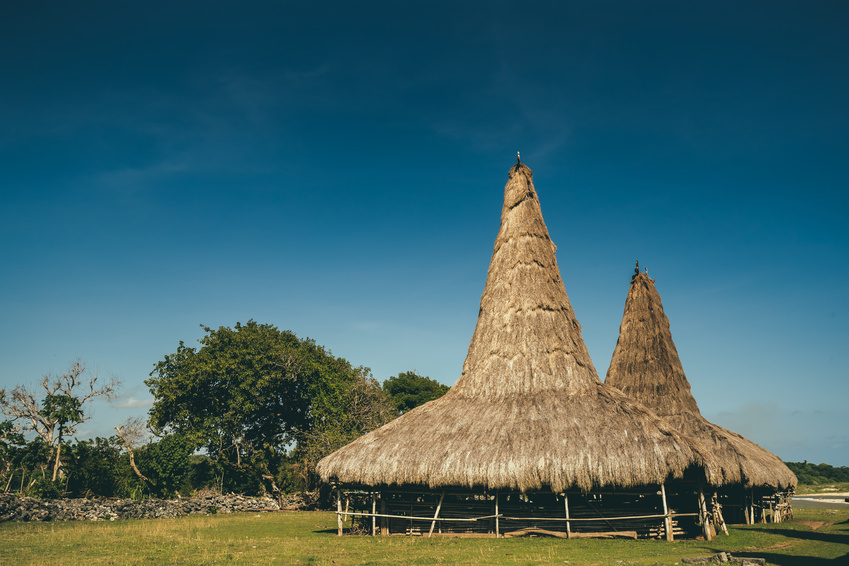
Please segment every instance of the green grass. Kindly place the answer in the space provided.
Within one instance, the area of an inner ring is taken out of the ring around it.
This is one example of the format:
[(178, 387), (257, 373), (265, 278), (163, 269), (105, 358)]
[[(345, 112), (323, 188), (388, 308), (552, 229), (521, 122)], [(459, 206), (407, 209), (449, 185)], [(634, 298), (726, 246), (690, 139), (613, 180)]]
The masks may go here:
[[(795, 522), (731, 528), (730, 536), (721, 535), (713, 541), (648, 541), (529, 538), (505, 539), (480, 539), (335, 536), (335, 515), (325, 512), (193, 516), (174, 519), (52, 523), (0, 523), (0, 563), (21, 566), (33, 564), (94, 566), (108, 564), (283, 564), (288, 565), (447, 564), (520, 565), (562, 564), (575, 565), (678, 565), (682, 557), (708, 555), (723, 551), (766, 558), (769, 564), (780, 566), (819, 566), (849, 564), (849, 510), (798, 509)], [(810, 522), (826, 522), (813, 531)]]

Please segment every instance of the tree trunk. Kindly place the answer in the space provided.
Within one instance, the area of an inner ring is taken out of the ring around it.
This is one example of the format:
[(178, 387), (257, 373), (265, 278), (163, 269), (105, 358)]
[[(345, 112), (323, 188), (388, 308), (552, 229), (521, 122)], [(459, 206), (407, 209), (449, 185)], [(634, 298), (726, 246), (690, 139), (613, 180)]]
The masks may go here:
[(134, 460), (134, 453), (130, 444), (125, 437), (122, 430), (123, 426), (116, 426), (115, 429), (118, 433), (119, 438), (121, 439), (128, 453), (130, 465), (134, 472), (140, 479), (149, 483), (152, 483), (148, 478), (141, 473), (136, 464)]
[(62, 438), (61, 431), (57, 441), (56, 451), (56, 455), (53, 472), (52, 481), (56, 482), (59, 472), (60, 464), (61, 444), (61, 440)]

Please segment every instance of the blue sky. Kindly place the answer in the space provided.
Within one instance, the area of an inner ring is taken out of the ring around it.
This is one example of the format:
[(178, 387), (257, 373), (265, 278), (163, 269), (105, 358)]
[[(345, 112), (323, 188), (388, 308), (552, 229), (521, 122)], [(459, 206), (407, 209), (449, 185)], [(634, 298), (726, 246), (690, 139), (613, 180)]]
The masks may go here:
[(81, 437), (109, 434), (124, 418), (144, 415), (151, 400), (144, 382), (156, 361), (203, 336), (200, 324), (215, 327), (254, 319), (313, 339), (382, 379), (412, 369), (450, 385), (458, 378), (472, 333), (498, 224), (504, 185), (518, 149), (534, 177), (563, 277), (600, 378), (610, 363), (635, 258), (657, 282), (681, 358), (703, 414), (788, 459), (849, 465), (849, 351), (846, 347), (849, 287), (849, 5), (843, 2), (324, 2), (83, 2), (17, 2), (0, 7), (0, 279), (0, 388), (36, 383), (43, 374), (63, 372), (74, 358), (125, 383), (117, 405), (97, 404)]

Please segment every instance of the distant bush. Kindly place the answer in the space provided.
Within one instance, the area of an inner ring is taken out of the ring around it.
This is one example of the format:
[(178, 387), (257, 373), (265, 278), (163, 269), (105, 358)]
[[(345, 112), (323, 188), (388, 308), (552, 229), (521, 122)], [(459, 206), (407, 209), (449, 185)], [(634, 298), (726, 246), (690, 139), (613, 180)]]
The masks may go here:
[(414, 371), (402, 372), (397, 376), (392, 376), (384, 382), (382, 388), (389, 396), (398, 413), (402, 414), (414, 408), (444, 395), (451, 388), (426, 376), (419, 375)]
[(805, 462), (785, 462), (789, 469), (794, 472), (798, 479), (800, 484), (806, 484), (808, 485), (830, 483), (849, 482), (849, 467), (835, 467), (825, 463), (815, 464)]
[(159, 497), (169, 497), (178, 492), (190, 474), (191, 468), (190, 456), (193, 450), (188, 440), (182, 434), (168, 434), (157, 442), (148, 444), (138, 450), (139, 466), (144, 474), (152, 481), (149, 487), (153, 494)]
[(66, 477), (66, 493), (72, 497), (82, 497), (91, 494), (107, 497), (112, 497), (119, 494), (122, 472), (121, 454), (115, 437), (109, 438), (102, 438), (98, 437), (93, 440), (81, 441), (73, 445), (68, 445), (63, 451), (65, 460), (64, 465)]

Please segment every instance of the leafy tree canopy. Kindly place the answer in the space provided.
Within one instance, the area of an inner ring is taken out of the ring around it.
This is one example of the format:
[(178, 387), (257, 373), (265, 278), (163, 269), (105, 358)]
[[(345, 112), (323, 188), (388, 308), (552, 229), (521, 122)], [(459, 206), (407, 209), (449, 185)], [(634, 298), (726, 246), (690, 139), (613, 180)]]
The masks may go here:
[(389, 395), (392, 402), (399, 414), (403, 413), (427, 402), (438, 398), (445, 394), (450, 388), (428, 377), (419, 375), (414, 371), (400, 373), (396, 376), (391, 377), (383, 383), (383, 390)]
[[(388, 402), (367, 368), (352, 366), (346, 359), (334, 357), (328, 350), (309, 339), (299, 339), (294, 333), (250, 320), (245, 325), (237, 323), (234, 328), (203, 328), (206, 334), (200, 341), (200, 349), (191, 348), (180, 342), (177, 351), (156, 364), (150, 379), (146, 381), (155, 399), (149, 414), (151, 427), (157, 434), (179, 433), (195, 448), (205, 448), (211, 456), (224, 458), (239, 467), (249, 465), (267, 475), (268, 466), (277, 455), (314, 438), (314, 430), (331, 428), (347, 437), (357, 435), (386, 422), (379, 407), (381, 403), (388, 407)], [(374, 399), (374, 390), (378, 393), (377, 405), (364, 406)]]
[(835, 467), (825, 463), (813, 464), (806, 461), (802, 462), (784, 462), (794, 473), (801, 484), (817, 484), (841, 482), (849, 482), (849, 467)]
[(117, 444), (117, 438), (104, 438), (98, 437), (92, 440), (86, 440), (70, 446), (65, 450), (66, 490), (69, 495), (77, 497), (84, 497), (91, 494), (95, 494), (107, 497), (118, 495), (123, 473), (120, 464), (120, 450)]
[(140, 466), (147, 477), (151, 479), (153, 492), (158, 496), (165, 497), (170, 496), (177, 492), (189, 474), (191, 466), (190, 459), (192, 448), (189, 442), (179, 434), (171, 434), (164, 437), (156, 443), (152, 443), (139, 450)]

